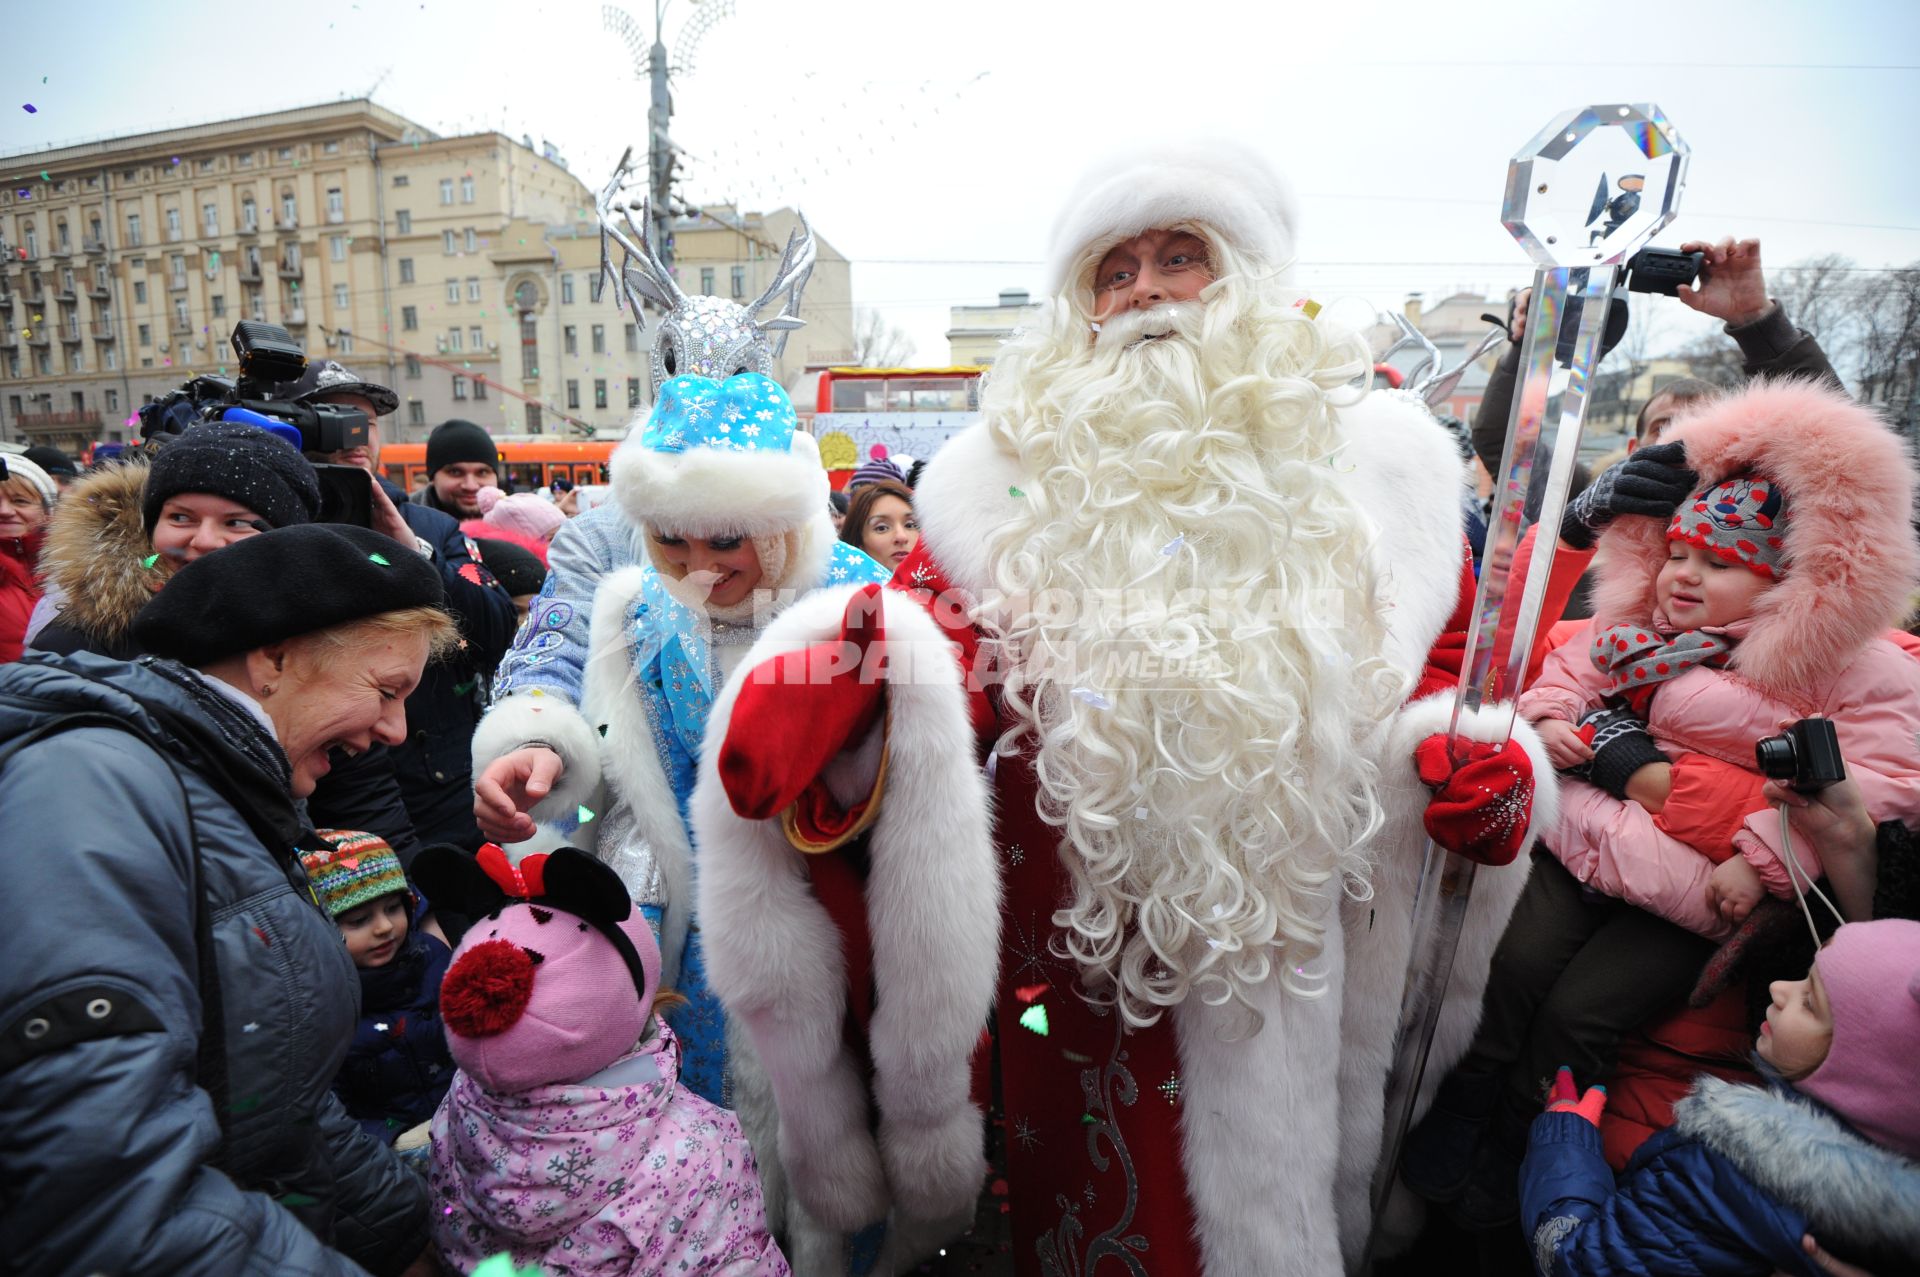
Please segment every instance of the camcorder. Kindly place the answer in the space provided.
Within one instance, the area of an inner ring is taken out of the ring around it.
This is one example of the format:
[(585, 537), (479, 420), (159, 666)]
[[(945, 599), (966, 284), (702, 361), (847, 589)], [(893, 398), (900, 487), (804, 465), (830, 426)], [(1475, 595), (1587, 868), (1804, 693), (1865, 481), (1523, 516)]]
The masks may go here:
[(1692, 286), (1704, 270), (1706, 255), (1702, 251), (1684, 252), (1648, 246), (1635, 253), (1626, 263), (1626, 286), (1629, 291), (1676, 296), (1680, 286)]
[[(253, 424), (274, 433), (304, 453), (332, 453), (366, 445), (369, 437), (369, 417), (361, 410), (338, 405), (308, 404), (273, 397), (275, 387), (297, 381), (306, 369), (308, 358), (284, 327), (245, 320), (236, 324), (230, 339), (238, 360), (239, 377), (199, 376), (139, 410), (142, 444), (210, 420)], [(320, 521), (372, 526), (372, 476), (360, 467), (314, 463), (322, 498)]]
[(1834, 725), (1830, 719), (1809, 718), (1798, 721), (1779, 735), (1758, 740), (1755, 749), (1759, 770), (1769, 778), (1785, 783), (1801, 794), (1817, 792), (1845, 779), (1846, 772)]

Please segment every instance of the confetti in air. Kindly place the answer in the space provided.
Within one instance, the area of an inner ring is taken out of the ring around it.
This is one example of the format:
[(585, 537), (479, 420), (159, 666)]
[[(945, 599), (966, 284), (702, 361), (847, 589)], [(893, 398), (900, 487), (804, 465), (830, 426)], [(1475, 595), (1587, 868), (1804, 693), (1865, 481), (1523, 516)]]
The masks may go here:
[(577, 817), (578, 823), (583, 825), (590, 822), (595, 819), (596, 813), (584, 805), (577, 807)]
[(1023, 498), (1025, 494), (1019, 488), (1010, 486), (1008, 490), (1010, 495), (1016, 499)]
[(1184, 534), (1177, 536), (1162, 547), (1159, 552), (1163, 556), (1172, 557), (1184, 544)]
[(1093, 708), (1105, 710), (1112, 708), (1112, 703), (1100, 693), (1088, 688), (1074, 688), (1070, 694)]
[(1018, 1017), (1021, 1026), (1043, 1037), (1048, 1036), (1049, 1032), (1048, 1016), (1045, 1006), (1036, 1004), (1029, 1007)]
[(383, 566), (391, 566), (390, 560), (378, 553), (373, 553), (368, 556), (371, 561)]
[(37, 113), (37, 109), (32, 103), (23, 104), (23, 108), (27, 113), (32, 114)]

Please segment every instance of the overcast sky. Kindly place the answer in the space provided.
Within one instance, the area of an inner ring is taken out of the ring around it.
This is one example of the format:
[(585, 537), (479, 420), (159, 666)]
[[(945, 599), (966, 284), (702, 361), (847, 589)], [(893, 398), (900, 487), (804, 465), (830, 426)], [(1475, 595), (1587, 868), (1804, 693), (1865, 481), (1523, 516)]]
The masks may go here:
[[(1407, 292), (1505, 288), (1528, 277), (1526, 259), (1498, 223), (1506, 160), (1559, 110), (1592, 102), (1656, 101), (1695, 148), (1681, 217), (1660, 239), (1760, 235), (1769, 265), (1836, 250), (1874, 267), (1920, 260), (1920, 170), (1911, 133), (1920, 116), (1920, 3), (1779, 0), (1625, 5), (1537, 3), (1137, 3), (1132, 0), (733, 0), (676, 89), (675, 139), (689, 151), (687, 196), (754, 207), (796, 204), (854, 265), (854, 296), (911, 332), (923, 363), (944, 362), (948, 305), (991, 301), (1002, 287), (1037, 288), (1048, 226), (1084, 158), (1146, 131), (1229, 132), (1270, 154), (1301, 190), (1303, 280), (1318, 297), (1357, 296), (1390, 306)], [(243, 0), (95, 0), (81, 25), (59, 5), (18, 6), (8, 17), (6, 70), (15, 98), (0, 113), (0, 150), (13, 151), (365, 94), (443, 134), (494, 128), (555, 143), (582, 181), (597, 187), (625, 145), (644, 146), (645, 86), (590, 0), (385, 0), (288, 7)], [(672, 0), (665, 17), (670, 46), (698, 6)], [(626, 0), (644, 29), (654, 15)]]

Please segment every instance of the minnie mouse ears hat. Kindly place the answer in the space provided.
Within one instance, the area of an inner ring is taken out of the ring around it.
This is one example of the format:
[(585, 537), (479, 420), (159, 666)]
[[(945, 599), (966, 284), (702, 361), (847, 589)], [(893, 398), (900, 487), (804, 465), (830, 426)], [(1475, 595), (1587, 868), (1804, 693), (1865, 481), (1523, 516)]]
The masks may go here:
[(1777, 580), (1786, 571), (1785, 542), (1789, 515), (1785, 496), (1775, 482), (1756, 473), (1734, 477), (1707, 487), (1677, 509), (1669, 525), (1667, 538), (1698, 546), (1729, 563), (1736, 564), (1770, 580)]
[(444, 604), (440, 572), (420, 554), (379, 533), (350, 525), (310, 523), (271, 530), (236, 542), (184, 566), (134, 618), (133, 636), (147, 653), (197, 667), (222, 658), (383, 613)]

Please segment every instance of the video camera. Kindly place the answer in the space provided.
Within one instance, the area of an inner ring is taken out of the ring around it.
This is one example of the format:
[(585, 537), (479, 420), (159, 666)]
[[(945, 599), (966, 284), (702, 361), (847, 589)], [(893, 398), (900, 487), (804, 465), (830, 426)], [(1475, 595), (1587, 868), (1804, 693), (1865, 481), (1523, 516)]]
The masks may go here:
[[(240, 321), (229, 338), (238, 358), (239, 377), (199, 376), (139, 410), (142, 444), (152, 446), (156, 436), (179, 434), (194, 425), (210, 421), (238, 422), (258, 426), (276, 435), (303, 453), (335, 453), (368, 444), (370, 424), (366, 412), (340, 405), (310, 404), (273, 398), (274, 388), (298, 380), (306, 369), (308, 358), (284, 327), (259, 322)], [(314, 463), (322, 494), (321, 521), (372, 526), (371, 475), (357, 467)]]

